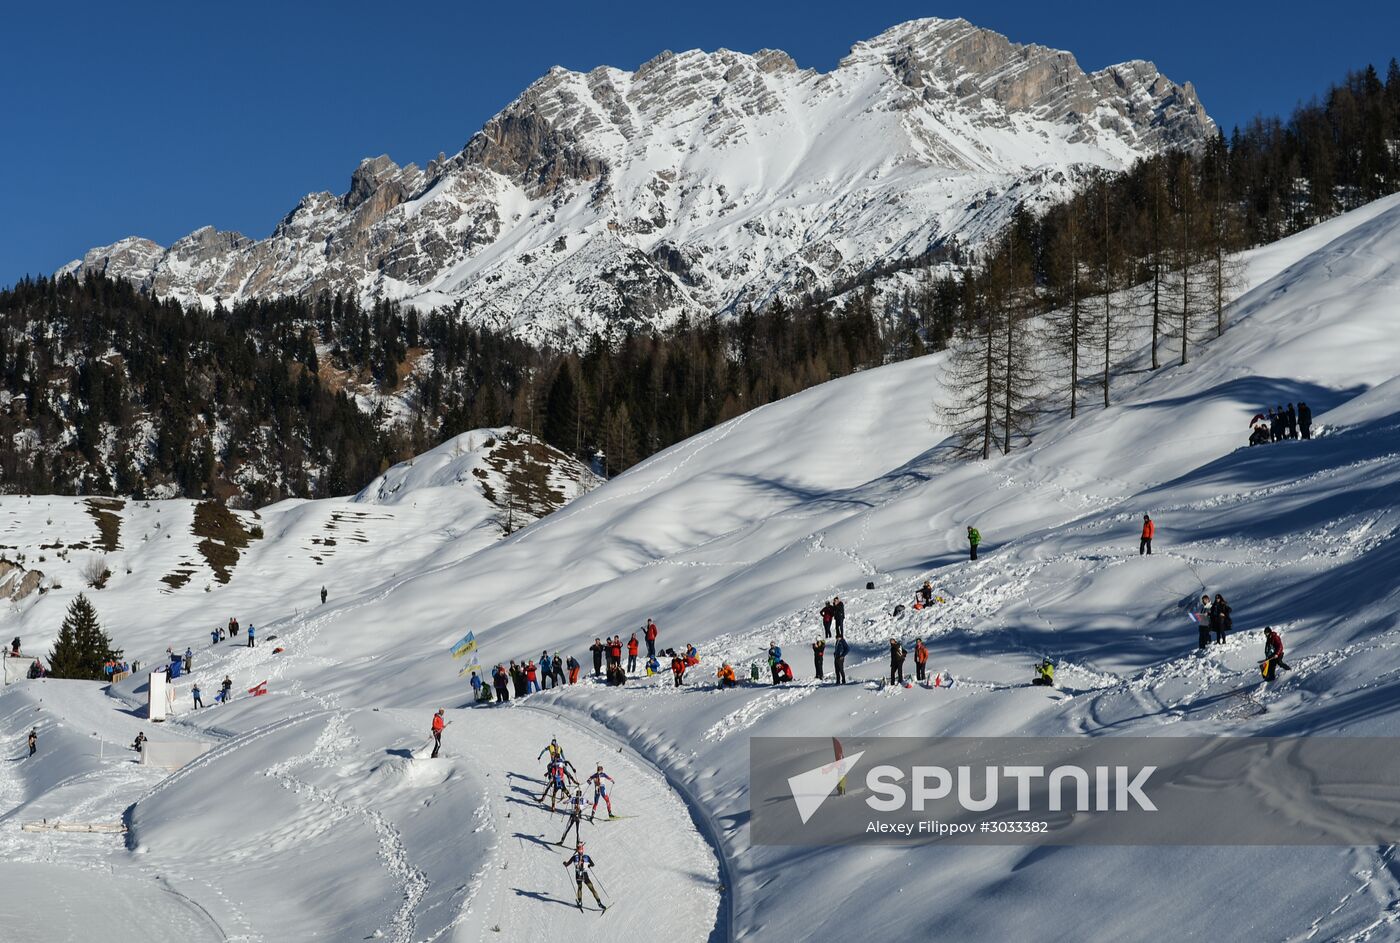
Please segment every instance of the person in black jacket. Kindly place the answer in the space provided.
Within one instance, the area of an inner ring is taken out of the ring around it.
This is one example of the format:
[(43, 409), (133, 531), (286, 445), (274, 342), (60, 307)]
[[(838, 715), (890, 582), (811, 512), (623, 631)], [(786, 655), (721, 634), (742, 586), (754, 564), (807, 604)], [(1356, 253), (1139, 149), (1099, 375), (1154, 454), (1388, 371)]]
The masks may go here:
[(598, 677), (602, 672), (602, 667), (603, 657), (606, 647), (602, 642), (600, 637), (595, 637), (595, 641), (590, 648), (593, 660), (593, 675)]
[(1210, 626), (1215, 636), (1215, 643), (1225, 643), (1228, 631), (1232, 628), (1231, 608), (1221, 594), (1216, 594), (1210, 613)]
[(890, 685), (897, 684), (903, 685), (904, 681), (903, 668), (906, 653), (898, 639), (890, 638)]
[(834, 679), (836, 683), (844, 685), (846, 681), (844, 666), (845, 659), (850, 647), (843, 636), (836, 641), (834, 652)]
[(1309, 440), (1311, 436), (1311, 428), (1312, 416), (1311, 411), (1307, 404), (1300, 401), (1297, 408), (1297, 413), (1299, 426), (1302, 439)]
[(1287, 431), (1287, 437), (1291, 439), (1298, 439), (1297, 422), (1297, 416), (1294, 405), (1295, 404), (1289, 403), (1286, 409), (1285, 420)]
[(837, 638), (845, 637), (843, 628), (844, 624), (845, 609), (844, 602), (837, 596), (833, 598), (831, 605), (835, 624), (835, 633)]
[(823, 667), (824, 655), (826, 648), (826, 643), (824, 638), (820, 638), (812, 644), (812, 648), (814, 655), (814, 662), (815, 676), (817, 680), (824, 680), (824, 672)]

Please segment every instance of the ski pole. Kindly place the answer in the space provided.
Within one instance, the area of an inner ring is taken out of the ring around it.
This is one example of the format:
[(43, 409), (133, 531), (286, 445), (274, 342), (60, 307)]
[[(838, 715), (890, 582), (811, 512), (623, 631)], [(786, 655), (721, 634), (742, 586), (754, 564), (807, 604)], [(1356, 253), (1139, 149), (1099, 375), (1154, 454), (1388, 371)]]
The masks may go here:
[(601, 892), (611, 901), (612, 899), (611, 894), (606, 889), (601, 880), (597, 874), (596, 870), (591, 872), (591, 876)]

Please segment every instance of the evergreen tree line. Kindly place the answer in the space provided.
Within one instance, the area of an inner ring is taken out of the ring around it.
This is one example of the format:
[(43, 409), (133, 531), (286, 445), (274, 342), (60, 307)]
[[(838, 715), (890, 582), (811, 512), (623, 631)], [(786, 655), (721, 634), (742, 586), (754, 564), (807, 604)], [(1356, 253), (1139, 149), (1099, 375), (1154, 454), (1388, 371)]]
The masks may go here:
[[(1400, 69), (1393, 61), (1383, 82), (1373, 68), (1352, 75), (1285, 121), (1261, 118), (1193, 153), (1174, 152), (1143, 160), (1122, 174), (1103, 174), (1066, 203), (1040, 215), (1018, 213), (1001, 241), (972, 258), (955, 246), (872, 271), (842, 288), (841, 302), (807, 297), (729, 316), (683, 320), (668, 331), (595, 338), (582, 352), (546, 350), (462, 321), (460, 306), (424, 314), (385, 301), (367, 307), (341, 296), (247, 302), (207, 311), (147, 297), (131, 285), (96, 276), (31, 279), (0, 293), (0, 439), (0, 491), (219, 497), (240, 505), (354, 492), (387, 467), (469, 429), (513, 423), (614, 475), (661, 449), (755, 407), (867, 366), (955, 346), (946, 379), (954, 394), (944, 410), (971, 455), (1008, 451), (1027, 440), (1037, 409), (1109, 406), (1127, 354), (1146, 347), (1150, 368), (1188, 361), (1194, 346), (1225, 330), (1224, 310), (1238, 284), (1231, 253), (1271, 241), (1400, 188)], [(880, 309), (872, 282), (894, 272), (914, 272), (915, 287)]]
[(1287, 123), (1257, 118), (1246, 130), (1217, 136), (1197, 152), (1171, 152), (1145, 159), (1120, 174), (1103, 174), (1069, 200), (1038, 216), (1018, 213), (1002, 238), (972, 264), (934, 278), (899, 307), (911, 348), (956, 346), (948, 377), (952, 395), (939, 408), (967, 454), (984, 458), (1026, 442), (1038, 411), (1059, 408), (1072, 417), (1088, 406), (1111, 406), (1115, 382), (1133, 352), (1144, 350), (1147, 369), (1188, 362), (1195, 346), (1221, 335), (1227, 327), (1225, 309), (1238, 291), (1240, 275), (1234, 253), (1278, 239), (1400, 189), (1400, 68), (1393, 59), (1383, 83), (1373, 67), (1350, 75), (1320, 100), (1298, 108)]

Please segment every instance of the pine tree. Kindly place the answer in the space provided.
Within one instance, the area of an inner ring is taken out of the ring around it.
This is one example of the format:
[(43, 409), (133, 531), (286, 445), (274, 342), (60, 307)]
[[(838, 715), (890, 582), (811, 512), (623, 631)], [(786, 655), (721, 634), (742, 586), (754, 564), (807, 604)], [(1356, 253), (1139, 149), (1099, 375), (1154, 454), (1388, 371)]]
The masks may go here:
[(122, 653), (112, 648), (111, 641), (100, 625), (94, 608), (83, 594), (79, 594), (70, 605), (49, 658), (51, 677), (87, 680), (105, 680), (104, 665), (108, 661), (120, 658)]

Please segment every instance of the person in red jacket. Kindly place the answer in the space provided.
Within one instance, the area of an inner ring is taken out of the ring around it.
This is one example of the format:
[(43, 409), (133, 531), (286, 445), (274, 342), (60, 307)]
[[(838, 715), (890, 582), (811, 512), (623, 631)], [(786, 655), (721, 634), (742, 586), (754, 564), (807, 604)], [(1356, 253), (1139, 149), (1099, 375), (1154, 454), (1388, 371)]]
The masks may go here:
[(678, 687), (682, 686), (686, 667), (684, 660), (677, 654), (673, 654), (671, 663), (674, 679), (674, 686)]
[(1152, 542), (1155, 532), (1155, 525), (1148, 514), (1144, 514), (1140, 543), (1140, 555), (1144, 554), (1148, 555), (1152, 555)]
[(620, 636), (614, 636), (610, 643), (608, 653), (611, 664), (620, 668), (622, 661), (622, 646)]
[(834, 617), (834, 610), (829, 602), (824, 605), (820, 611), (820, 615), (822, 620), (825, 638), (830, 639), (832, 636), (832, 624)]
[(437, 758), (440, 750), (442, 734), (446, 724), (444, 717), (445, 712), (444, 709), (439, 709), (434, 716), (432, 720), (431, 727), (432, 738), (434, 743), (431, 758)]
[(634, 631), (627, 644), (628, 658), (627, 673), (636, 673), (636, 661), (639, 649), (639, 641)]
[(916, 639), (916, 643), (914, 648), (914, 652), (916, 667), (916, 681), (924, 681), (926, 677), (926, 668), (928, 660), (928, 651), (921, 639)]
[(1265, 627), (1265, 659), (1261, 664), (1261, 671), (1266, 682), (1272, 683), (1276, 679), (1278, 667), (1284, 670), (1291, 670), (1289, 666), (1283, 661), (1284, 647), (1280, 634), (1271, 627)]
[(644, 636), (647, 644), (648, 654), (648, 658), (654, 658), (656, 655), (655, 643), (658, 636), (658, 629), (654, 621), (649, 618), (645, 629)]

